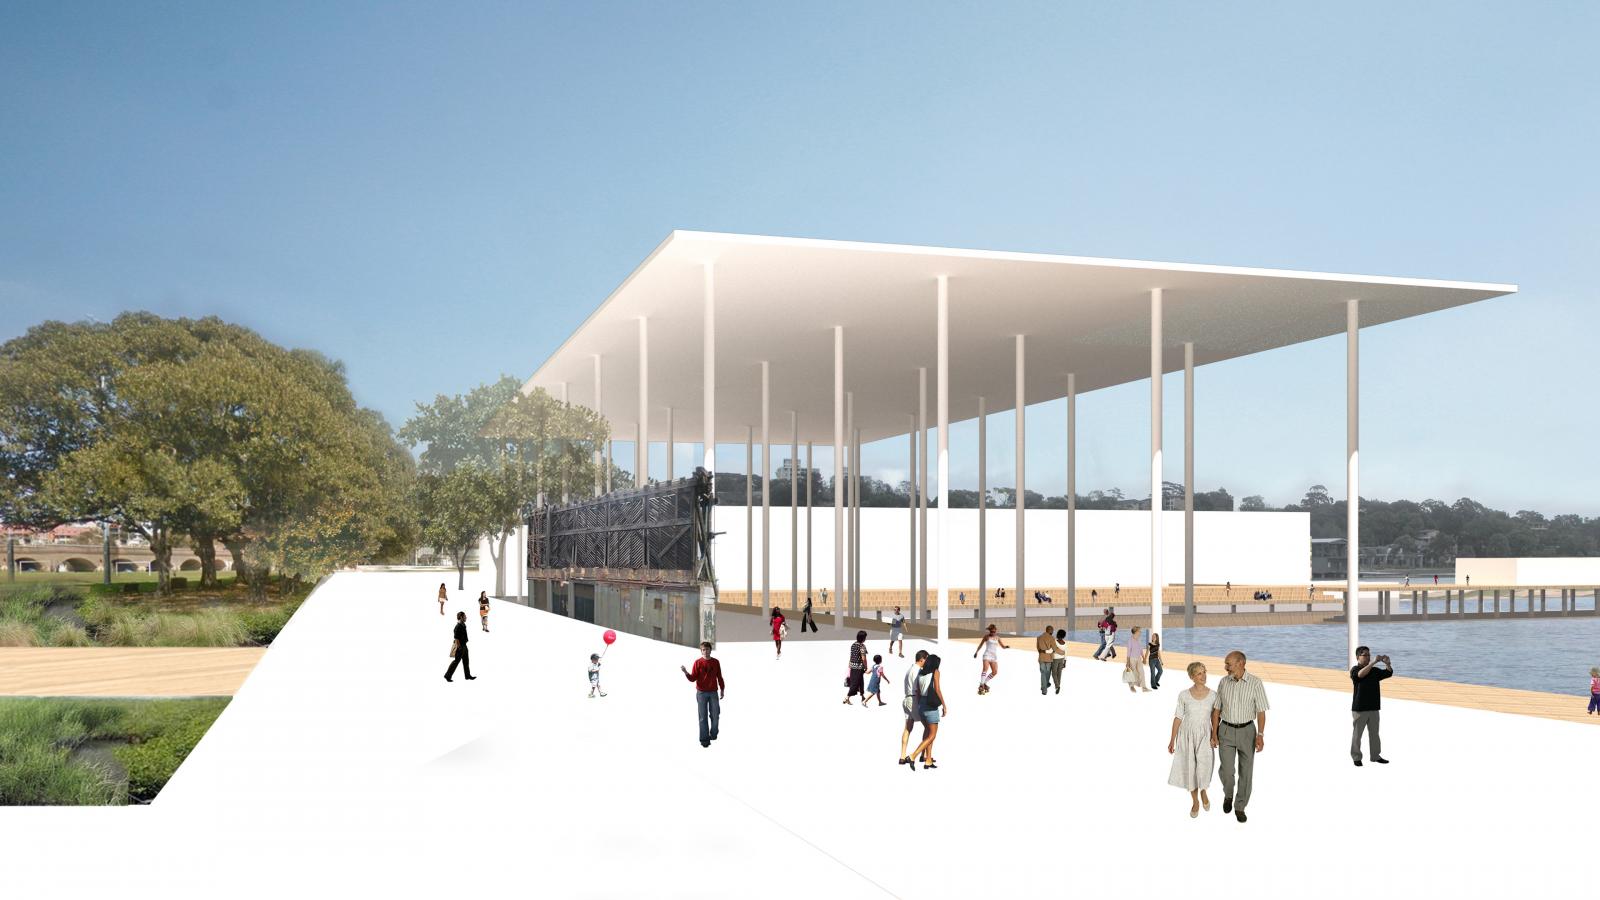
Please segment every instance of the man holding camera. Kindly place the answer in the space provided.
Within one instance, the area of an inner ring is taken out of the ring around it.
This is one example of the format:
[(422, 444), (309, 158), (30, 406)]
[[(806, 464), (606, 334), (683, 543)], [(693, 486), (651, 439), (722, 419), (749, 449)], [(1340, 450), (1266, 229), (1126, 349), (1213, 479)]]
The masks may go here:
[(1381, 756), (1381, 740), (1379, 732), (1382, 681), (1394, 674), (1388, 655), (1373, 657), (1368, 646), (1359, 646), (1356, 651), (1356, 663), (1350, 671), (1353, 684), (1351, 756), (1356, 767), (1362, 766), (1361, 740), (1362, 732), (1367, 730), (1372, 762), (1382, 764), (1390, 762)]

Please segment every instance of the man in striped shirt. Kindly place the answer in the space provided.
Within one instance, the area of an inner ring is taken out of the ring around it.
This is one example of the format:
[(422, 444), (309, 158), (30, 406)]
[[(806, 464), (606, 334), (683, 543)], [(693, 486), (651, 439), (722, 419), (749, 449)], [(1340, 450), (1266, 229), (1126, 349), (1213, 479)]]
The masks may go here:
[(1262, 680), (1246, 672), (1246, 655), (1236, 649), (1225, 657), (1226, 675), (1217, 686), (1218, 701), (1212, 712), (1211, 746), (1219, 749), (1221, 779), (1224, 789), (1223, 813), (1233, 811), (1239, 823), (1247, 821), (1245, 809), (1251, 796), (1254, 754), (1264, 750), (1264, 732), (1269, 705)]

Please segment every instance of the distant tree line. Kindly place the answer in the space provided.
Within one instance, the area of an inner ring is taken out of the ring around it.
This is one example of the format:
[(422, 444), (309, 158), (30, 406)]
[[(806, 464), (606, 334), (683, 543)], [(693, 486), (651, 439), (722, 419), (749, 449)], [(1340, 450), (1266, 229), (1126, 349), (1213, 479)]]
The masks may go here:
[[(1458, 557), (1579, 557), (1600, 555), (1600, 517), (1587, 519), (1574, 513), (1551, 516), (1524, 509), (1513, 513), (1492, 509), (1467, 497), (1450, 504), (1435, 499), (1386, 501), (1360, 498), (1360, 525), (1363, 558), (1370, 559), (1375, 548), (1392, 547), (1403, 557), (1415, 558), (1425, 565), (1449, 565)], [(1284, 511), (1309, 512), (1312, 538), (1346, 538), (1346, 501), (1333, 499), (1324, 485), (1312, 485), (1300, 502), (1279, 508)], [(1240, 509), (1270, 509), (1259, 496), (1245, 498)]]

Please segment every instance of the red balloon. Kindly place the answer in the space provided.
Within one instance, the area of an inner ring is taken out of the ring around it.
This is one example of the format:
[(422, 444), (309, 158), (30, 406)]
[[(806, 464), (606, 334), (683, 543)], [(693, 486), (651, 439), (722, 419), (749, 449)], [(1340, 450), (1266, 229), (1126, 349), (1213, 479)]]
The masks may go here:
[(616, 639), (616, 633), (612, 630), (606, 630), (603, 635), (604, 644), (611, 645)]

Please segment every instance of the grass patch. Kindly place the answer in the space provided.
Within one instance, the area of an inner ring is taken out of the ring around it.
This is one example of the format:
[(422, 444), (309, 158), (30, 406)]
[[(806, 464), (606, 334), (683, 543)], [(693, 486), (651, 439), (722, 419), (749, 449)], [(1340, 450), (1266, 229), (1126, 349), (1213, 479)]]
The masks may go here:
[[(0, 647), (56, 646), (173, 647), (220, 647), (265, 646), (275, 639), (310, 591), (310, 585), (286, 592), (281, 582), (272, 584), (266, 603), (250, 600), (246, 586), (229, 583), (212, 590), (190, 590), (164, 597), (139, 590), (146, 586), (130, 581), (112, 593), (71, 583), (19, 585), (0, 591)], [(120, 592), (133, 587), (134, 593)]]
[[(226, 698), (185, 700), (68, 700), (0, 697), (0, 805), (116, 805), (153, 800), (229, 702)], [(73, 761), (73, 752), (89, 741), (118, 741), (112, 755), (129, 771), (126, 781), (106, 767)]]

